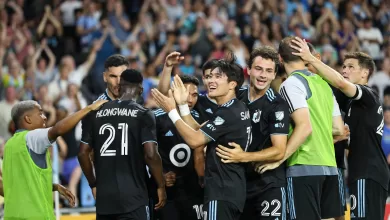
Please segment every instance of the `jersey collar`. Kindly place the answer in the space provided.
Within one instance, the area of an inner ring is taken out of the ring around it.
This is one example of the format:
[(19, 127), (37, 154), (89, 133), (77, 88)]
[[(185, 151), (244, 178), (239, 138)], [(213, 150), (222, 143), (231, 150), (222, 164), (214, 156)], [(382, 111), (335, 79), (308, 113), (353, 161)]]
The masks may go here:
[(115, 100), (113, 99), (109, 96), (108, 89), (106, 89), (105, 92), (105, 94), (109, 101)]

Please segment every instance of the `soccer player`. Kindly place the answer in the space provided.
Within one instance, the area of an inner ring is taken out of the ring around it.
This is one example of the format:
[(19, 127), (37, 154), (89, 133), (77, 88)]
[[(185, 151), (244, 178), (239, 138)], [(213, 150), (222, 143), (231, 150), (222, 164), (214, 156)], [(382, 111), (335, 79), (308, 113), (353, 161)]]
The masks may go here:
[[(107, 85), (106, 91), (98, 97), (96, 101), (99, 100), (106, 100), (110, 101), (115, 100), (119, 97), (119, 89), (120, 77), (123, 71), (127, 69), (129, 65), (129, 63), (127, 59), (121, 55), (117, 54), (108, 57), (104, 64), (105, 68), (105, 72), (103, 74), (103, 78)], [(92, 169), (93, 166), (90, 158), (93, 159), (93, 154), (92, 149), (88, 145), (91, 140), (90, 133), (90, 126), (93, 119), (90, 114), (82, 120), (82, 136), (81, 138), (78, 158), (82, 171)], [(86, 172), (83, 172), (89, 183), (94, 183), (95, 179), (93, 174)], [(88, 155), (83, 155), (84, 152)], [(90, 152), (86, 151), (90, 149)], [(91, 156), (89, 159), (89, 154)], [(91, 187), (93, 191), (94, 189)]]
[(338, 217), (342, 215), (339, 192), (338, 175), (336, 164), (332, 135), (340, 135), (344, 132), (344, 128), (338, 105), (328, 84), (322, 78), (317, 75), (313, 74), (306, 69), (305, 64), (300, 57), (292, 54), (295, 50), (290, 47), (293, 37), (287, 37), (282, 40), (279, 46), (279, 54), (286, 71), (290, 76), (281, 84), (280, 93), (288, 104), (293, 126), (287, 145), (286, 153), (283, 159), (278, 162), (263, 165), (260, 169), (272, 169), (277, 167), (287, 159), (287, 168), (286, 172), (287, 180), (287, 191), (289, 202), (289, 213), (291, 219), (306, 219), (315, 220)]
[(246, 104), (250, 112), (252, 127), (253, 138), (252, 143), (248, 149), (248, 152), (243, 151), (241, 147), (232, 142), (233, 149), (221, 146), (217, 148), (217, 155), (221, 157), (224, 163), (249, 163), (246, 174), (247, 182), (247, 198), (244, 211), (240, 219), (247, 220), (253, 219), (264, 220), (273, 220), (276, 218), (286, 219), (286, 195), (285, 188), (286, 182), (285, 167), (284, 163), (276, 169), (260, 174), (257, 173), (253, 164), (247, 162), (273, 162), (281, 160), (284, 156), (286, 150), (287, 138), (289, 131), (289, 117), (288, 106), (281, 96), (275, 92), (270, 86), (276, 75), (279, 59), (277, 51), (271, 47), (265, 47), (255, 48), (251, 53), (248, 63), (248, 73), (250, 76), (250, 87), (243, 87), (240, 91), (239, 99)]
[(52, 184), (52, 170), (50, 158), (50, 153), (48, 149), (57, 138), (71, 130), (80, 120), (90, 112), (97, 109), (107, 101), (101, 100), (71, 115), (60, 121), (52, 127), (46, 129), (46, 118), (40, 105), (35, 101), (23, 101), (17, 104), (13, 107), (11, 112), (13, 121), (17, 130), (15, 134), (7, 141), (4, 152), (3, 171), (3, 185), (5, 204), (4, 219), (55, 219), (53, 209), (53, 196), (52, 191), (58, 191), (66, 197), (73, 207), (76, 199), (73, 194), (60, 185), (56, 184)]
[[(207, 94), (200, 94), (194, 108), (199, 114), (202, 119), (206, 121), (212, 119), (213, 114), (217, 110), (218, 106), (215, 100), (208, 95), (209, 91), (209, 84), (207, 80), (210, 74), (212, 66), (218, 61), (213, 59), (208, 61), (202, 66), (203, 78), (204, 85), (207, 91)], [(171, 78), (171, 74), (174, 66), (180, 63), (184, 58), (179, 52), (173, 52), (166, 57), (166, 58), (164, 67), (160, 77), (160, 80), (158, 85), (158, 89), (162, 94), (167, 95), (170, 86)], [(191, 123), (190, 126), (196, 126)]]
[[(342, 208), (342, 210), (347, 211), (346, 196), (346, 190), (345, 192), (346, 187), (344, 179), (345, 179), (344, 172), (345, 168), (346, 169), (344, 160), (345, 156), (345, 150), (346, 150), (348, 146), (348, 142), (349, 130), (346, 125), (346, 129), (343, 136), (335, 136), (334, 138), (334, 142), (336, 161), (337, 166), (338, 170), (338, 177), (339, 183), (340, 197)], [(317, 52), (312, 44), (308, 43), (309, 48), (312, 55), (313, 54), (317, 59), (321, 60), (321, 54)], [(306, 65), (309, 71), (315, 74), (317, 74), (318, 70), (312, 65), (310, 63), (306, 63)], [(340, 103), (336, 96), (336, 99), (338, 102), (343, 120), (345, 118), (345, 114), (341, 109)], [(335, 219), (337, 220), (342, 220), (344, 219), (344, 215), (337, 218)], [(330, 85), (333, 91), (337, 94), (337, 92), (334, 87)]]
[(194, 129), (182, 120), (176, 108), (176, 102), (183, 118), (188, 117), (192, 118), (187, 103), (188, 92), (178, 76), (174, 78), (175, 82), (167, 97), (162, 94), (156, 89), (152, 89), (152, 94), (156, 101), (168, 114), (168, 115), (187, 144), (192, 148), (197, 148), (207, 144), (205, 178), (204, 219), (215, 220), (238, 220), (243, 209), (246, 197), (246, 189), (245, 170), (243, 164), (238, 163), (232, 164), (224, 164), (216, 154), (216, 148), (219, 144), (227, 146), (229, 142), (234, 142), (247, 149), (250, 143), (251, 137), (250, 113), (244, 104), (235, 97), (244, 80), (242, 68), (239, 72), (232, 61), (220, 60), (213, 66), (210, 74), (207, 79), (210, 84), (209, 97), (214, 98), (219, 106), (215, 112), (213, 118), (206, 123), (199, 129)]
[[(155, 118), (153, 112), (136, 103), (137, 98), (141, 95), (143, 90), (142, 85), (143, 78), (140, 72), (133, 70), (125, 70), (121, 75), (119, 91), (120, 99), (110, 102), (105, 105), (98, 111), (93, 114), (93, 120), (91, 122), (91, 143), (89, 146), (94, 150), (94, 160), (96, 176), (96, 181), (91, 183), (92, 188), (97, 187), (95, 192), (97, 219), (115, 219), (120, 218), (145, 220), (149, 218), (148, 195), (146, 180), (146, 176), (145, 161), (148, 166), (157, 184), (157, 192), (159, 201), (154, 208), (158, 209), (163, 207), (166, 199), (164, 179), (163, 179), (161, 159), (158, 153), (156, 142), (156, 129)], [(83, 171), (93, 175), (93, 169)], [(89, 152), (89, 148), (85, 151)]]
[(303, 39), (295, 38), (293, 47), (300, 51), (294, 54), (301, 57), (315, 67), (320, 75), (349, 98), (348, 106), (343, 110), (346, 112), (345, 121), (350, 129), (349, 149), (348, 158), (348, 186), (350, 191), (351, 209), (351, 219), (384, 219), (388, 187), (390, 176), (388, 166), (381, 145), (384, 124), (383, 115), (383, 110), (378, 96), (367, 84), (369, 78), (373, 73), (375, 66), (373, 59), (365, 53), (359, 52), (350, 53), (345, 55), (342, 75), (326, 65), (310, 54), (307, 44)]
[[(191, 220), (201, 220), (203, 215), (202, 209), (203, 205), (203, 190), (200, 184), (203, 184), (204, 172), (204, 155), (202, 146), (193, 150), (187, 145), (176, 129), (166, 112), (162, 108), (155, 111), (157, 130), (157, 139), (159, 147), (158, 149), (162, 159), (167, 190), (167, 204), (159, 211), (158, 215), (160, 220), (178, 220), (182, 219)], [(198, 97), (198, 88), (199, 82), (197, 78), (193, 76), (184, 75), (180, 77), (185, 86), (189, 89), (189, 95), (187, 101), (192, 117), (200, 123), (203, 121), (198, 114), (193, 108), (197, 101)]]

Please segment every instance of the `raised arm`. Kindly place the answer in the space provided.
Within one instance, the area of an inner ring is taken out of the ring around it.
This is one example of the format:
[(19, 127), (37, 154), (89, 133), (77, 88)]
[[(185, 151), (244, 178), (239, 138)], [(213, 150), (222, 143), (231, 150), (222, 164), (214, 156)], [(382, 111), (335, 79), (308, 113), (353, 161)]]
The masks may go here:
[(52, 127), (48, 130), (48, 139), (55, 141), (58, 136), (62, 136), (78, 124), (78, 122), (90, 112), (97, 109), (102, 105), (108, 101), (106, 100), (99, 100), (75, 113), (66, 117), (66, 118), (58, 122)]
[(171, 74), (174, 66), (175, 65), (179, 64), (185, 58), (178, 52), (172, 52), (166, 57), (163, 70), (160, 75), (160, 81), (159, 79), (158, 89), (162, 94), (167, 95), (168, 91), (170, 87), (171, 78)]
[(181, 118), (179, 114), (176, 109), (176, 103), (171, 90), (168, 91), (168, 97), (165, 96), (160, 92), (156, 89), (152, 89), (152, 95), (158, 105), (167, 112), (170, 118), (175, 125), (180, 134), (188, 145), (193, 149), (204, 146), (204, 145), (213, 140), (209, 136), (205, 135), (202, 131), (193, 129), (184, 122)]
[(303, 40), (298, 37), (297, 36), (293, 42), (295, 45), (290, 46), (300, 52), (294, 53), (292, 54), (299, 56), (304, 60), (308, 61), (311, 64), (318, 70), (318, 74), (327, 81), (333, 86), (341, 90), (346, 96), (350, 97), (354, 97), (357, 93), (357, 86), (347, 80), (340, 74), (335, 70), (328, 66), (311, 54), (308, 46), (305, 40)]

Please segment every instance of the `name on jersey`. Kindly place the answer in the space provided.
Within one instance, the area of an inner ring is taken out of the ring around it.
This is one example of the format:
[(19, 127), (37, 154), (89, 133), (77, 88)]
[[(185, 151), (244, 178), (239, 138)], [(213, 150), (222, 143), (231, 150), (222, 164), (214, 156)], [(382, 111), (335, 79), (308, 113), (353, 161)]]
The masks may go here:
[(246, 112), (242, 112), (240, 113), (241, 117), (241, 120), (245, 120), (250, 119), (250, 115), (249, 111), (244, 111)]
[(99, 110), (96, 115), (96, 118), (102, 117), (113, 116), (126, 116), (137, 117), (138, 110), (136, 109), (118, 108), (113, 108), (109, 109)]

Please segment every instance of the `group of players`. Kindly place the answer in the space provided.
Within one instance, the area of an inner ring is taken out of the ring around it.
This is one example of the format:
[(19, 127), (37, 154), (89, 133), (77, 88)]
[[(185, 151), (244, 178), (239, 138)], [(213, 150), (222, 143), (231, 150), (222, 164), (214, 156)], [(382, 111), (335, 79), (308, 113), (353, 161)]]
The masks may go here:
[(288, 219), (343, 219), (346, 203), (344, 177), (344, 151), (348, 158), (348, 182), (352, 219), (383, 219), (389, 180), (389, 170), (380, 144), (383, 131), (383, 111), (377, 95), (366, 85), (376, 66), (370, 56), (357, 52), (346, 55), (341, 74), (321, 62), (319, 55), (310, 44), (297, 37), (287, 37), (281, 41), (278, 51), (270, 47), (261, 47), (253, 50), (249, 58), (247, 72), (250, 77), (250, 85), (242, 87), (244, 80), (244, 69), (235, 63), (234, 57), (218, 60), (209, 60), (203, 66), (203, 81), (207, 91), (206, 95), (198, 94), (199, 80), (193, 76), (171, 76), (173, 68), (184, 59), (177, 51), (167, 56), (158, 87), (150, 92), (160, 108), (153, 111), (142, 106), (139, 102), (142, 91), (142, 73), (128, 68), (128, 62), (121, 55), (112, 55), (105, 63), (104, 80), (107, 84), (107, 91), (98, 98), (110, 101), (82, 120), (83, 132), (79, 156), (80, 165), (88, 180), (96, 200), (97, 219), (150, 219), (169, 220), (184, 219), (189, 220)]

